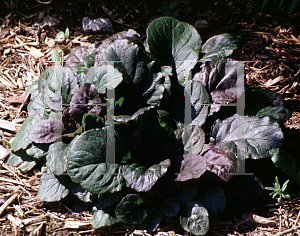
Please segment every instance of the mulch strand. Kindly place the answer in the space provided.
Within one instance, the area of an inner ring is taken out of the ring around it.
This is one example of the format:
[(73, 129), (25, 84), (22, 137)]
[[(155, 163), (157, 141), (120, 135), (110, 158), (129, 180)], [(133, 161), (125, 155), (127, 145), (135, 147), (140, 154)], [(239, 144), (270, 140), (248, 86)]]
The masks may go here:
[[(63, 59), (68, 55), (71, 49), (77, 46), (89, 46), (111, 36), (111, 34), (84, 34), (81, 27), (81, 20), (85, 15), (91, 18), (104, 17), (112, 21), (116, 33), (132, 28), (145, 37), (146, 28), (152, 20), (163, 15), (160, 5), (169, 5), (171, 1), (95, 1), (91, 0), (73, 1), (49, 1), (49, 4), (42, 4), (32, 0), (0, 2), (0, 128), (3, 132), (3, 137), (0, 136), (0, 203), (0, 235), (133, 235), (152, 235), (169, 236), (190, 235), (181, 228), (178, 217), (164, 219), (154, 233), (149, 234), (127, 225), (102, 232), (94, 230), (91, 225), (92, 213), (87, 211), (75, 212), (62, 203), (45, 203), (40, 201), (37, 196), (41, 171), (35, 170), (29, 174), (23, 174), (19, 169), (4, 163), (5, 152), (9, 147), (8, 140), (14, 136), (27, 116), (27, 106), (29, 99), (25, 92), (27, 84), (37, 79), (46, 68), (52, 65), (51, 54), (53, 49), (57, 49)], [(204, 42), (213, 35), (226, 32), (240, 34), (245, 41), (242, 48), (234, 51), (230, 58), (237, 60), (244, 61), (246, 81), (249, 84), (269, 89), (278, 93), (283, 97), (285, 106), (291, 111), (292, 117), (283, 124), (285, 137), (291, 141), (284, 147), (296, 154), (300, 154), (300, 17), (297, 7), (288, 19), (288, 5), (281, 12), (277, 12), (277, 5), (267, 4), (263, 13), (259, 13), (261, 6), (257, 3), (221, 1), (217, 2), (207, 0), (200, 3), (196, 1), (181, 1), (178, 5), (179, 19), (194, 25), (197, 20), (205, 20), (208, 24), (206, 28), (197, 28)], [(264, 203), (240, 215), (229, 215), (211, 220), (208, 235), (293, 235), (300, 234), (300, 198), (296, 195), (292, 195), (292, 200), (279, 203)], [(64, 41), (56, 39), (56, 34), (67, 27), (70, 29), (70, 39)], [(47, 26), (42, 25), (43, 16), (50, 16), (60, 21), (59, 25), (49, 22)]]

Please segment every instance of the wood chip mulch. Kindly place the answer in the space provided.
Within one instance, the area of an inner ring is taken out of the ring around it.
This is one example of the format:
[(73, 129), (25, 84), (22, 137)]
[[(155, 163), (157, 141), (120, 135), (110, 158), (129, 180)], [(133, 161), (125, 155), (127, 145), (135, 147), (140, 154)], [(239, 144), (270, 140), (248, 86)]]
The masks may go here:
[[(111, 35), (87, 35), (82, 32), (81, 25), (82, 16), (95, 17), (100, 14), (112, 20), (116, 32), (132, 28), (136, 30), (143, 36), (150, 21), (162, 15), (161, 5), (169, 5), (169, 1), (131, 1), (119, 3), (105, 0), (103, 5), (94, 1), (83, 0), (84, 6), (74, 1), (50, 1), (48, 5), (29, 0), (19, 1), (4, 2), (0, 11), (0, 149), (0, 235), (133, 235), (150, 235), (129, 226), (114, 229), (108, 232), (95, 232), (91, 226), (92, 213), (88, 212), (74, 212), (62, 203), (42, 203), (37, 196), (41, 173), (37, 170), (31, 174), (25, 175), (15, 168), (4, 163), (9, 145), (8, 140), (14, 136), (27, 116), (27, 106), (29, 99), (25, 92), (27, 86), (39, 77), (43, 70), (51, 65), (51, 51), (57, 48), (62, 58), (66, 57), (72, 48), (79, 46), (89, 46), (106, 38)], [(206, 20), (208, 28), (198, 29), (203, 41), (218, 33), (233, 32), (243, 36), (245, 43), (243, 48), (235, 51), (231, 58), (245, 61), (245, 70), (247, 83), (272, 90), (282, 95), (285, 105), (292, 113), (291, 118), (284, 123), (285, 138), (290, 140), (286, 148), (296, 155), (300, 155), (300, 17), (299, 10), (287, 18), (287, 10), (279, 13), (271, 8), (269, 13), (258, 13), (261, 6), (234, 3), (227, 1), (216, 4), (212, 1), (202, 1), (201, 7), (191, 1), (180, 1), (178, 12), (182, 15), (178, 19), (194, 25), (197, 20)], [(212, 219), (209, 235), (245, 235), (249, 236), (260, 235), (300, 235), (300, 197), (293, 195), (292, 200), (278, 204), (266, 204), (259, 206), (266, 213), (263, 217), (254, 211), (240, 216), (229, 216), (225, 219)], [(165, 221), (153, 235), (175, 236), (188, 235), (180, 227), (178, 219), (169, 218)], [(66, 23), (70, 30), (70, 41), (60, 41), (55, 38), (58, 31), (62, 30), (51, 17), (60, 21), (65, 30)]]

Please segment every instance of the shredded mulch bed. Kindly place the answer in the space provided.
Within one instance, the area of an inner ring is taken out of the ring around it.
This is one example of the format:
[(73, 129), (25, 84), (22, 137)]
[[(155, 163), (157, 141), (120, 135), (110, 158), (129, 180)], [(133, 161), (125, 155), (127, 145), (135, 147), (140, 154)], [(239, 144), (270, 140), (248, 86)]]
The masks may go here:
[[(0, 139), (0, 235), (150, 235), (129, 226), (119, 227), (106, 232), (97, 232), (91, 228), (92, 213), (88, 212), (75, 212), (62, 203), (43, 203), (38, 199), (37, 194), (41, 172), (37, 170), (25, 175), (16, 168), (4, 163), (6, 149), (10, 148), (8, 140), (14, 136), (27, 116), (27, 106), (29, 99), (25, 92), (27, 85), (38, 78), (44, 69), (52, 65), (51, 55), (52, 49), (57, 49), (62, 58), (66, 57), (72, 48), (79, 46), (88, 46), (99, 43), (112, 34), (85, 34), (82, 30), (81, 19), (85, 16), (92, 18), (105, 17), (112, 21), (116, 33), (132, 28), (145, 37), (146, 28), (152, 20), (163, 15), (160, 5), (169, 5), (170, 1), (131, 0), (127, 1), (98, 1), (92, 0), (70, 1), (51, 0), (47, 5), (34, 0), (17, 0), (0, 2), (0, 129), (4, 133)], [(291, 111), (292, 116), (282, 127), (286, 142), (284, 148), (296, 156), (300, 154), (300, 10), (296, 8), (288, 19), (289, 1), (285, 1), (281, 11), (277, 11), (278, 4), (268, 3), (263, 13), (259, 13), (262, 2), (248, 4), (248, 0), (239, 2), (223, 1), (180, 1), (178, 6), (179, 20), (195, 25), (204, 42), (213, 35), (227, 32), (241, 35), (245, 42), (242, 49), (237, 50), (229, 58), (245, 61), (246, 83), (275, 91), (283, 97), (285, 106)], [(296, 192), (290, 201), (278, 203), (263, 201), (244, 214), (223, 216), (212, 221), (208, 235), (300, 235), (300, 199)], [(181, 228), (177, 217), (165, 219), (153, 235), (187, 235)], [(66, 41), (56, 39), (56, 33), (69, 27), (70, 39)], [(198, 20), (206, 21), (205, 28)]]

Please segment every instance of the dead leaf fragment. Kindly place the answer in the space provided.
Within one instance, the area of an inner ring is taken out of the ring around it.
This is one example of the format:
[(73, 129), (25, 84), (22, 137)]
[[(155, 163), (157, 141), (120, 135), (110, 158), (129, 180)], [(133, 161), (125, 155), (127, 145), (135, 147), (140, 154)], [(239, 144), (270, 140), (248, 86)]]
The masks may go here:
[(44, 56), (44, 53), (41, 52), (41, 49), (31, 48), (30, 47), (30, 52), (29, 52), (31, 56), (32, 56), (36, 59), (40, 58), (40, 57)]
[(263, 84), (267, 87), (269, 87), (275, 84), (284, 79), (283, 76), (279, 76), (274, 79), (270, 79), (265, 83)]
[(194, 25), (194, 27), (198, 30), (202, 30), (208, 27), (209, 23), (207, 21), (203, 20), (197, 20)]

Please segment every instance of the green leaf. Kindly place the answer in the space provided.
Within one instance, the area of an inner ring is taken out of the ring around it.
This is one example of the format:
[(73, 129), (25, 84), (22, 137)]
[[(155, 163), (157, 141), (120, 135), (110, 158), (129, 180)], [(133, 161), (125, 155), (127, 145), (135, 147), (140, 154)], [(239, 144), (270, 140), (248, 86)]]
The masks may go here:
[(69, 188), (68, 187), (73, 184), (72, 183), (69, 177), (64, 175), (58, 177), (56, 176), (52, 173), (44, 173), (41, 178), (38, 192), (38, 196), (41, 201), (50, 202), (56, 202), (61, 200), (67, 196), (70, 192)]
[[(117, 69), (110, 65), (105, 65), (103, 66), (95, 66), (90, 69), (86, 76), (81, 83), (89, 83), (94, 84), (100, 94), (104, 94), (106, 93), (106, 89), (111, 90), (115, 88), (122, 82), (123, 78), (122, 73), (120, 73)], [(109, 74), (109, 71), (112, 71), (112, 75)]]
[(71, 141), (68, 156), (67, 171), (72, 180), (76, 183), (78, 183), (85, 189), (94, 194), (99, 194), (108, 192), (113, 193), (121, 190), (125, 185), (121, 167), (117, 164), (110, 164), (106, 163), (106, 128), (101, 129), (89, 130), (78, 136), (77, 136)]
[(5, 162), (6, 163), (19, 168), (22, 172), (28, 172), (34, 168), (35, 165), (36, 167), (36, 159), (33, 158), (29, 156), (26, 152), (26, 151), (21, 149), (21, 150), (11, 153), (10, 155)]
[(147, 211), (146, 210), (141, 203), (143, 202), (143, 200), (139, 195), (135, 194), (129, 194), (124, 197), (116, 207), (115, 212), (116, 216), (118, 220), (125, 224), (139, 224), (143, 222), (147, 215)]
[(161, 6), (161, 8), (165, 11), (170, 11), (170, 10), (169, 6)]
[(60, 142), (50, 144), (48, 154), (46, 157), (47, 163), (46, 163), (49, 170), (50, 171), (54, 174), (58, 176), (62, 175), (63, 174), (67, 171), (67, 162), (68, 148), (68, 144), (67, 144)]
[(69, 28), (66, 28), (65, 33), (65, 38), (68, 39), (69, 39)]
[(269, 107), (265, 107), (259, 111), (256, 115), (257, 117), (261, 118), (265, 116), (269, 116), (271, 121), (274, 122), (282, 123), (288, 120), (291, 116), (291, 114), (288, 109), (285, 108), (281, 106), (279, 107), (275, 107), (267, 106)]
[(129, 159), (130, 161), (131, 157), (131, 153), (129, 152), (125, 155), (127, 156), (124, 156), (121, 162), (122, 164), (126, 164)]
[(201, 49), (201, 40), (200, 36), (195, 28), (190, 24), (181, 22), (174, 18), (170, 17), (160, 17), (152, 22), (147, 29), (147, 35), (146, 48), (149, 48), (151, 55), (152, 59), (156, 61), (159, 66), (172, 66), (175, 72), (176, 71), (179, 83), (183, 84), (187, 76), (185, 74), (186, 72), (191, 70), (195, 65), (199, 58), (198, 56)]
[(226, 34), (222, 34), (214, 36), (208, 39), (202, 47), (202, 53), (206, 54), (201, 58), (200, 62), (212, 61), (222, 59), (232, 54), (234, 49), (240, 48), (239, 47), (243, 44), (242, 39), (240, 36), (224, 33)]
[(94, 229), (101, 229), (108, 228), (120, 222), (116, 219), (114, 211), (111, 209), (106, 207), (98, 209), (94, 207), (93, 209), (93, 213), (92, 226)]
[[(124, 80), (128, 83), (133, 85), (137, 91), (141, 91), (145, 83), (145, 79), (147, 75), (146, 55), (141, 47), (134, 43), (126, 39), (122, 39), (120, 40), (116, 40), (112, 42), (106, 47), (96, 55), (96, 60), (100, 66), (107, 63), (107, 61), (114, 61), (114, 68), (122, 74)], [(113, 72), (119, 77), (116, 83), (118, 83), (120, 76), (117, 72)]]
[[(82, 121), (84, 131), (86, 131), (92, 129), (101, 128), (105, 126), (105, 119), (93, 113), (85, 113), (83, 117), (83, 123)], [(80, 133), (75, 133), (75, 135), (78, 134)]]
[(40, 114), (44, 119), (45, 105), (43, 101), (43, 94), (39, 93), (38, 94), (38, 95), (32, 98), (27, 107), (28, 112), (28, 116), (31, 116), (36, 113)]
[(59, 39), (60, 39), (65, 37), (65, 33), (62, 31), (61, 31), (57, 33), (56, 38)]
[(44, 91), (44, 97), (47, 105), (52, 109), (56, 111), (62, 111), (62, 104), (69, 104), (73, 95), (79, 87), (77, 83), (77, 78), (74, 74), (72, 70), (68, 67), (54, 66), (54, 68), (46, 79)]
[(177, 17), (181, 15), (177, 12), (179, 11), (174, 11), (172, 15), (172, 17), (176, 18)]
[(281, 190), (283, 192), (284, 192), (286, 188), (288, 183), (289, 183), (289, 180), (288, 180), (282, 185)]
[(87, 56), (86, 55), (83, 59), (84, 64), (86, 68), (89, 68), (95, 65), (95, 59), (96, 51), (95, 49), (92, 53)]
[(288, 14), (289, 17), (296, 6), (299, 2), (299, 0), (293, 0), (293, 1), (290, 6), (289, 12), (289, 16)]
[(60, 66), (61, 66), (60, 57), (60, 56), (59, 52), (55, 49), (53, 49), (52, 54), (52, 61), (56, 62), (55, 63), (55, 65)]
[(202, 83), (201, 83), (197, 81), (192, 81), (190, 80), (185, 82), (185, 90), (187, 91), (191, 91), (191, 102), (192, 110), (191, 108), (192, 113), (191, 116), (193, 125), (201, 126), (205, 123), (208, 113), (208, 105), (210, 102), (210, 97)]
[(49, 144), (43, 144), (31, 143), (27, 148), (26, 153), (30, 156), (36, 159), (39, 159), (45, 157), (47, 154), (49, 146)]
[(263, 0), (261, 11), (261, 13), (263, 9), (266, 4), (267, 4), (268, 0)]
[(171, 164), (170, 159), (165, 159), (167, 160), (162, 161), (158, 164), (152, 165), (150, 168), (146, 169), (145, 167), (135, 163), (136, 164), (124, 165), (123, 168), (123, 176), (127, 183), (127, 186), (133, 189), (138, 192), (146, 192), (150, 190), (154, 185), (160, 177), (161, 178), (167, 172), (168, 168)]
[(146, 100), (148, 105), (159, 106), (165, 106), (168, 101), (169, 101), (169, 97), (171, 92), (171, 81), (169, 75), (172, 68), (168, 66), (161, 67), (161, 71), (158, 70), (157, 65), (154, 61), (152, 61), (146, 66), (148, 66), (149, 74), (147, 81), (144, 88), (143, 87), (142, 95)]
[(115, 106), (119, 105), (117, 106), (121, 107), (122, 106), (124, 99), (124, 97), (122, 97), (117, 101), (115, 101)]
[(276, 166), (277, 167), (278, 167), (285, 173), (296, 180), (297, 180), (297, 168), (296, 161), (293, 155), (279, 148), (277, 148), (269, 150), (269, 155)]
[(209, 221), (208, 214), (209, 216), (207, 209), (200, 203), (196, 201), (190, 201), (185, 204), (183, 213), (180, 217), (180, 223), (184, 230), (191, 233), (195, 235), (204, 235), (208, 232), (209, 228)]
[(26, 90), (26, 95), (30, 94), (31, 96), (30, 98), (32, 99), (37, 96), (39, 95), (38, 90), (38, 80), (34, 81)]
[[(283, 134), (278, 124), (270, 121), (269, 117), (261, 118), (235, 115), (224, 120), (223, 121), (217, 120), (214, 125), (212, 129), (212, 136), (217, 144), (229, 150), (239, 158), (243, 159), (246, 158), (250, 158), (255, 159), (264, 158), (268, 156), (268, 151), (273, 148), (277, 148), (281, 146), (283, 142)], [(237, 132), (240, 130), (241, 135), (237, 137)]]
[(164, 12), (164, 16), (171, 16), (171, 12), (172, 11), (168, 10)]
[(35, 114), (26, 118), (16, 135), (14, 139), (10, 144), (11, 146), (11, 150), (16, 151), (20, 150), (21, 149), (26, 149), (27, 147), (31, 142), (28, 137), (28, 132), (37, 122), (41, 120), (41, 116), (37, 113), (35, 113)]
[(177, 6), (179, 2), (180, 1), (175, 1), (171, 2), (171, 4), (169, 6), (169, 7), (171, 11), (175, 9)]
[[(270, 190), (273, 191), (277, 190), (277, 188), (271, 187), (265, 187), (266, 190)], [(272, 194), (271, 192), (270, 194)]]
[(284, 1), (285, 0), (280, 0), (279, 5), (277, 10), (278, 12), (281, 7)]

